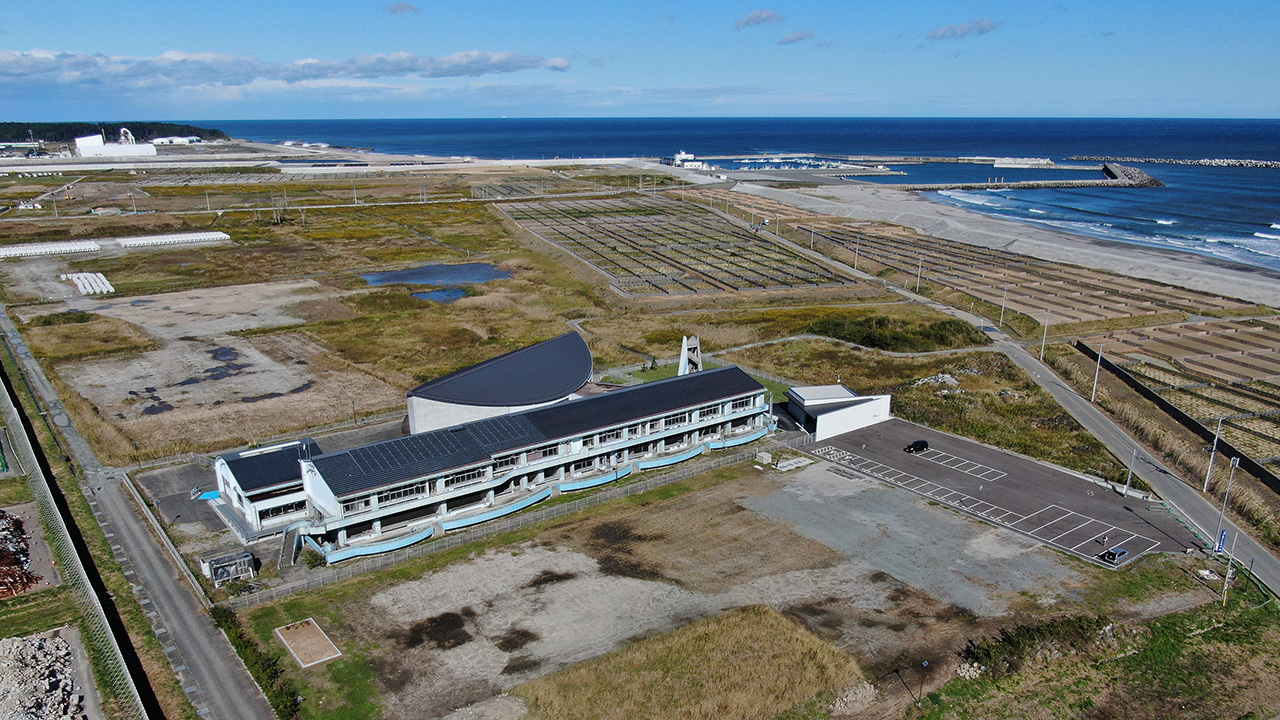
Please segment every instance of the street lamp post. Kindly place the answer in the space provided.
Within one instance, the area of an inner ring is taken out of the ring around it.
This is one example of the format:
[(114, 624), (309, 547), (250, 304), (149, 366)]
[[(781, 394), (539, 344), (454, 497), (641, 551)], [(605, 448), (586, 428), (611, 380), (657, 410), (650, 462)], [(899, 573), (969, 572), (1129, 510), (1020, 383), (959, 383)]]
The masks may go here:
[(1207, 493), (1212, 474), (1223, 423), (1225, 418), (1221, 417), (1218, 420), (1217, 428), (1215, 432), (1214, 440), (1210, 450), (1210, 459), (1203, 486), (1202, 492)]

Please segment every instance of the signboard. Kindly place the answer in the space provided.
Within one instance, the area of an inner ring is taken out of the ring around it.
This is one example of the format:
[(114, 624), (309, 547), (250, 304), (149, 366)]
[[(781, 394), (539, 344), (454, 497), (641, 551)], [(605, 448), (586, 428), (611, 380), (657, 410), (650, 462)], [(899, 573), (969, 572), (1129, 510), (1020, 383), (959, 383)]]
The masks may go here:
[(1227, 530), (1223, 530), (1220, 535), (1218, 539), (1217, 544), (1215, 551), (1217, 553), (1222, 553), (1225, 549), (1228, 532)]

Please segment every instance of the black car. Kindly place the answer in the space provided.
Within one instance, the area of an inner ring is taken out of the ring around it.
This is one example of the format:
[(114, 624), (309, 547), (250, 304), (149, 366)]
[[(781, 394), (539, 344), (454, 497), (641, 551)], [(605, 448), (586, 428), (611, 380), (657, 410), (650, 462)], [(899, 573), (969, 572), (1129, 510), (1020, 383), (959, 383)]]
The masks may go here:
[(923, 452), (929, 449), (929, 445), (927, 441), (923, 440), (916, 440), (905, 447), (904, 451), (911, 454)]

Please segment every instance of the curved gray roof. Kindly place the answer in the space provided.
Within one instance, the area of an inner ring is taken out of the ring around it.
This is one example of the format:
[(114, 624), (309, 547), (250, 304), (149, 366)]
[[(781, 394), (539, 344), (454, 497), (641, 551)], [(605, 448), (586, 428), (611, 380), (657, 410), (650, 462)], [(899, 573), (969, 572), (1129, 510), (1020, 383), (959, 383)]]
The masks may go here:
[(410, 390), (408, 396), (462, 405), (485, 406), (521, 406), (541, 404), (560, 400), (574, 393), (590, 380), (593, 362), (589, 348), (576, 332), (570, 333), (523, 348), (441, 377)]

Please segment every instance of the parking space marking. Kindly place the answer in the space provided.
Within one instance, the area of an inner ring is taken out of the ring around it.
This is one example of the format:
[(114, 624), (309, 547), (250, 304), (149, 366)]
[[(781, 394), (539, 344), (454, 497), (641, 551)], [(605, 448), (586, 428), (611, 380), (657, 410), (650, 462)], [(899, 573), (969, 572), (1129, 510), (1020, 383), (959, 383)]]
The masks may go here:
[[(1091, 546), (1101, 537), (1108, 540), (1099, 551), (1128, 545), (1129, 555), (1120, 565), (1124, 565), (1159, 546), (1159, 542), (1089, 516), (1052, 504), (1027, 515), (1023, 515), (910, 474), (832, 446), (824, 446), (811, 452), (835, 463), (826, 469), (832, 473), (853, 479), (861, 479), (852, 469), (880, 479), (928, 498), (958, 506), (966, 512), (1023, 534), (1055, 549), (1097, 564), (1103, 564), (1097, 557), (1098, 547)], [(1082, 542), (1069, 545), (1057, 541), (1092, 524), (1103, 529)], [(1048, 536), (1036, 533), (1064, 520), (1075, 524), (1071, 529)]]
[(995, 469), (950, 453), (931, 448), (915, 454), (916, 456), (946, 467), (960, 471), (987, 481), (995, 481), (1005, 477), (1007, 473)]

